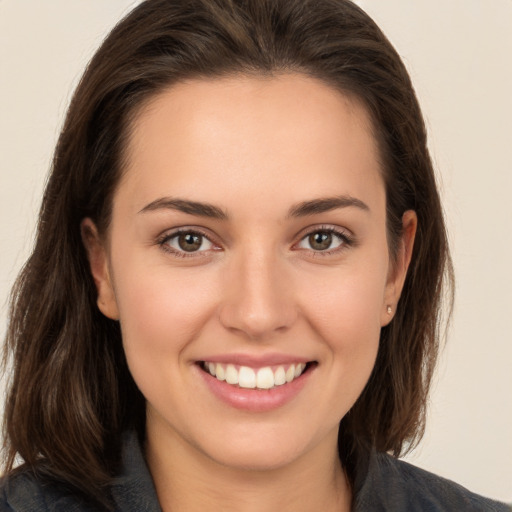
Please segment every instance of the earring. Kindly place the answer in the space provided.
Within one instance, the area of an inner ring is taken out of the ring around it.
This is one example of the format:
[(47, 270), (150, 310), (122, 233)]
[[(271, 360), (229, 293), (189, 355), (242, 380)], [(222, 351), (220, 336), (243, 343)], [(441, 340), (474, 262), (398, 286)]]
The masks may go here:
[(387, 307), (387, 314), (390, 315), (392, 314), (392, 308), (389, 304)]

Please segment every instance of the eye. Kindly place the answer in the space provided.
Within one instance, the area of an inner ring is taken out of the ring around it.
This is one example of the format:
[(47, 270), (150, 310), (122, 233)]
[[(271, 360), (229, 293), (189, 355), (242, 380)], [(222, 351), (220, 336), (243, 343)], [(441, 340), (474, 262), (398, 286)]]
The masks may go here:
[(164, 249), (173, 253), (179, 256), (186, 256), (191, 255), (194, 253), (200, 253), (214, 249), (214, 244), (203, 234), (196, 231), (189, 230), (187, 231), (180, 231), (170, 235), (165, 236), (159, 243)]
[(332, 228), (327, 229), (319, 229), (311, 232), (302, 238), (297, 247), (303, 249), (311, 250), (317, 252), (330, 252), (340, 248), (346, 245), (351, 245), (351, 240), (347, 234), (338, 231)]

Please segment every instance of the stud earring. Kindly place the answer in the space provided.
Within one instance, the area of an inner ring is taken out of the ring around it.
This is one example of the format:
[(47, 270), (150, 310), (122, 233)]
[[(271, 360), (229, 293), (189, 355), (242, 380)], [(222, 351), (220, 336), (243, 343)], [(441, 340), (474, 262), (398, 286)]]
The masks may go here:
[(390, 315), (391, 315), (392, 311), (392, 308), (389, 304), (387, 307), (387, 314)]

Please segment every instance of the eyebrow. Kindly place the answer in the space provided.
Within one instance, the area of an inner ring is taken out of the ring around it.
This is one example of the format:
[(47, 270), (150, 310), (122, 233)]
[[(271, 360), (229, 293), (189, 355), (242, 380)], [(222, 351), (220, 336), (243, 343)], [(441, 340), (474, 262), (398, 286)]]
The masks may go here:
[[(139, 213), (144, 213), (163, 209), (167, 209), (179, 211), (192, 215), (220, 220), (228, 220), (228, 215), (220, 208), (209, 203), (199, 202), (177, 198), (165, 197), (156, 200), (150, 203), (140, 210)], [(322, 213), (334, 210), (340, 208), (354, 207), (364, 211), (370, 211), (370, 208), (362, 201), (356, 198), (346, 195), (332, 197), (322, 198), (302, 202), (291, 207), (287, 215), (288, 218), (293, 217), (298, 218)]]
[(303, 217), (322, 213), (334, 210), (340, 208), (354, 207), (364, 211), (370, 212), (370, 207), (362, 201), (348, 195), (339, 196), (316, 199), (302, 202), (292, 207), (288, 213), (288, 217)]
[(178, 211), (197, 216), (212, 218), (219, 220), (227, 220), (228, 216), (223, 210), (209, 203), (199, 202), (175, 198), (165, 197), (156, 200), (150, 203), (138, 212), (143, 213), (163, 209), (169, 209)]

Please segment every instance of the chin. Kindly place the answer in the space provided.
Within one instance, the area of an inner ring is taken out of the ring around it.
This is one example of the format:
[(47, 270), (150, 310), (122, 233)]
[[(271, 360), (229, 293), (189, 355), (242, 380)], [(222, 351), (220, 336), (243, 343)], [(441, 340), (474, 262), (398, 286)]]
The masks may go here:
[(298, 462), (301, 457), (314, 450), (318, 443), (313, 436), (306, 435), (298, 429), (294, 429), (293, 433), (277, 426), (264, 430), (258, 429), (245, 436), (240, 432), (236, 434), (232, 433), (223, 439), (212, 440), (208, 445), (204, 445), (198, 448), (212, 460), (223, 466), (244, 471), (262, 472), (279, 470)]
[(221, 453), (210, 455), (217, 463), (228, 468), (236, 469), (241, 471), (260, 472), (277, 471), (294, 463), (300, 456), (300, 450), (288, 448), (288, 449), (273, 450), (266, 446), (246, 448), (234, 449), (231, 447)]

